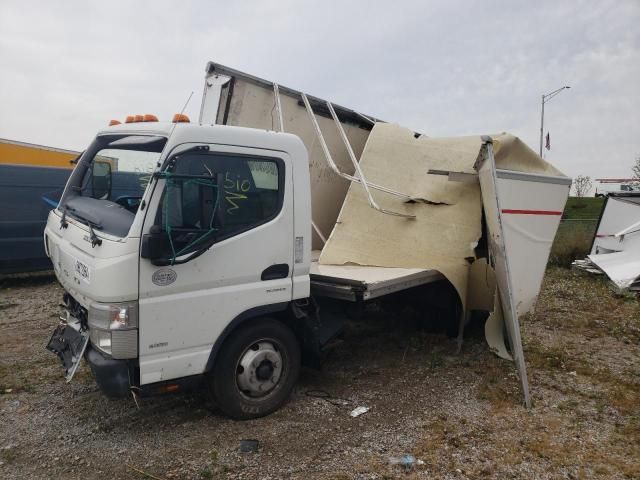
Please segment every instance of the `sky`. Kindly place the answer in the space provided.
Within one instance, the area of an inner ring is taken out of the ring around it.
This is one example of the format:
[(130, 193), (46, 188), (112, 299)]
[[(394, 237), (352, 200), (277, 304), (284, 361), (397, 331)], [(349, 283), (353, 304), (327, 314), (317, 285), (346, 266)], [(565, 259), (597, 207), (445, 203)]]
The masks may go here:
[(551, 150), (545, 151), (546, 159), (570, 176), (629, 177), (636, 157), (640, 156), (640, 0), (543, 1), (315, 1), (273, 0), (224, 2), (214, 1), (53, 1), (1, 0), (0, 9), (0, 137), (81, 151), (111, 118), (123, 120), (127, 114), (152, 113), (166, 120), (180, 110), (191, 92), (195, 92), (185, 112), (195, 121), (198, 117), (206, 63), (211, 60), (311, 94), (434, 137), (510, 132), (538, 151), (541, 95), (571, 85), (545, 105), (545, 132), (550, 131)]

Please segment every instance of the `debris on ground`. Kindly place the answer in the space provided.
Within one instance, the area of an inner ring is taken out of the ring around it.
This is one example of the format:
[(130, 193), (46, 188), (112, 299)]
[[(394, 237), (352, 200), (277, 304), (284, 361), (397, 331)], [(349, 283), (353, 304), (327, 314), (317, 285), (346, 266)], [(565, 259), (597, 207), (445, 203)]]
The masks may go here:
[(259, 444), (258, 440), (250, 439), (248, 440), (241, 440), (240, 443), (240, 452), (245, 453), (252, 453), (258, 451)]
[(369, 411), (370, 408), (365, 406), (359, 406), (350, 412), (350, 416), (355, 418), (360, 416)]
[(424, 461), (417, 459), (412, 455), (404, 455), (400, 457), (391, 457), (388, 462), (392, 465), (398, 465), (404, 469), (409, 470), (413, 469), (417, 465), (424, 465)]

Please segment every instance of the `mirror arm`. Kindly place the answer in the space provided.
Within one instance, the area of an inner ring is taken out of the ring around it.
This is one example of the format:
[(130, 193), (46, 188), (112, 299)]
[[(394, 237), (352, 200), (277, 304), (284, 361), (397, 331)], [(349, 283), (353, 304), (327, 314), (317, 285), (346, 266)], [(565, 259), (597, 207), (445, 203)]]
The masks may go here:
[(162, 256), (154, 257), (154, 253), (150, 244), (154, 235), (158, 235), (157, 233), (155, 234), (147, 234), (143, 235), (141, 242), (140, 257), (146, 259), (150, 260), (151, 263), (156, 266), (166, 266), (184, 264), (198, 257), (204, 253), (214, 244), (213, 242), (197, 250), (186, 257), (181, 259), (175, 259), (167, 258)]

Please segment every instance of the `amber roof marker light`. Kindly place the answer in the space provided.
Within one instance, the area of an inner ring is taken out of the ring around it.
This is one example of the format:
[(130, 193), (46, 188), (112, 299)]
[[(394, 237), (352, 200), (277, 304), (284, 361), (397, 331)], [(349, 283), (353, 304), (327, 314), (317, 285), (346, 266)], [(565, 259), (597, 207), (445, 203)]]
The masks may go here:
[(109, 125), (109, 126), (120, 125), (121, 123), (120, 121), (114, 119), (110, 120)]
[(135, 121), (135, 117), (132, 115), (128, 115), (125, 120), (125, 123), (134, 123)]
[(188, 116), (184, 114), (180, 113), (177, 113), (173, 116), (172, 123), (190, 123), (190, 120)]
[(158, 122), (158, 117), (152, 114), (145, 114), (142, 121), (145, 122)]

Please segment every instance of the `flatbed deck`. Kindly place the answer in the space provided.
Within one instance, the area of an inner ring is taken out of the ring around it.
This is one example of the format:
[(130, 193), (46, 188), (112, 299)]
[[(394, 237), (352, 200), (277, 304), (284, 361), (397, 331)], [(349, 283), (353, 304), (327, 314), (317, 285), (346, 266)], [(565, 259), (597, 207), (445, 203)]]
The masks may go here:
[(321, 251), (313, 251), (310, 271), (311, 283), (311, 291), (313, 295), (333, 298), (355, 302), (362, 300), (369, 300), (413, 287), (438, 281), (445, 278), (440, 272), (433, 270), (428, 270), (416, 268), (397, 268), (354, 265), (321, 265), (317, 262)]

